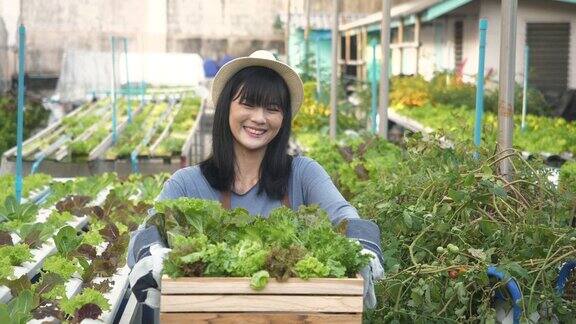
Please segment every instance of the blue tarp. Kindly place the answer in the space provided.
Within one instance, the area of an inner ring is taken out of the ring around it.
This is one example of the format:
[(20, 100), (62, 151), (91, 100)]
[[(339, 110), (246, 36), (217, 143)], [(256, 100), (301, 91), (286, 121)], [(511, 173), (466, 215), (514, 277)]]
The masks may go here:
[(219, 68), (226, 64), (228, 62), (235, 58), (227, 55), (225, 55), (219, 60), (218, 61), (218, 66)]
[(205, 77), (214, 77), (216, 74), (219, 68), (218, 63), (217, 65), (216, 61), (209, 59), (205, 59), (203, 64)]
[(204, 62), (204, 69), (205, 77), (214, 77), (220, 68), (228, 62), (234, 59), (235, 58), (227, 55), (224, 55), (222, 58), (217, 61), (212, 59), (205, 59)]

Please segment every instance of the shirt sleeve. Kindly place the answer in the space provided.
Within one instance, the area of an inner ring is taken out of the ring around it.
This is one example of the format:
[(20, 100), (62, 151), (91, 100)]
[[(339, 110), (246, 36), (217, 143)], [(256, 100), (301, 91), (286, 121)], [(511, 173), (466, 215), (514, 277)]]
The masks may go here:
[(313, 204), (317, 204), (327, 212), (333, 225), (337, 225), (344, 219), (359, 218), (357, 210), (348, 203), (333, 183), (329, 175), (319, 163), (311, 159), (306, 159), (301, 175), (301, 179), (303, 188), (304, 200), (304, 204), (308, 205)]
[(186, 197), (188, 196), (186, 192), (182, 177), (180, 172), (176, 172), (164, 183), (163, 188), (161, 192), (156, 199), (156, 201), (159, 201), (175, 199), (182, 197)]

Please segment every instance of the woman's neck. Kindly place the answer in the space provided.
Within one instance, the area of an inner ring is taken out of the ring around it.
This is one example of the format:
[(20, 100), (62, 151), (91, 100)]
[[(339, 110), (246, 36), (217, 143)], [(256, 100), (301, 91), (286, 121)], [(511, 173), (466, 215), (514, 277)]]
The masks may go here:
[(266, 149), (258, 150), (249, 150), (235, 143), (234, 148), (236, 166), (235, 167), (235, 179), (232, 190), (238, 194), (243, 194), (250, 190), (259, 181), (260, 171), (260, 167), (266, 151)]

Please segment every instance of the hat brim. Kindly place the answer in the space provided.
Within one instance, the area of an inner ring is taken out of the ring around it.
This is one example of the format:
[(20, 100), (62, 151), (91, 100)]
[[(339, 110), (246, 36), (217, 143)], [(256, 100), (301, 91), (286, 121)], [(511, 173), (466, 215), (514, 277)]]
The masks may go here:
[(278, 61), (275, 61), (268, 59), (252, 57), (242, 57), (230, 61), (220, 68), (213, 80), (211, 94), (213, 104), (216, 105), (221, 92), (228, 81), (231, 77), (244, 68), (251, 66), (260, 66), (270, 68), (279, 74), (285, 81), (288, 87), (290, 94), (292, 117), (296, 115), (302, 104), (303, 100), (303, 84), (299, 76), (290, 66)]

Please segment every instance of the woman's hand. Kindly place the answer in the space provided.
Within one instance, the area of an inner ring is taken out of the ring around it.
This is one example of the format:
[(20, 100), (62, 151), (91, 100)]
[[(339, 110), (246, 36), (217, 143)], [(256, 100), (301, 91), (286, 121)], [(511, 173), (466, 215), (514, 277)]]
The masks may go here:
[(171, 250), (162, 246), (161, 244), (156, 243), (149, 247), (149, 251), (139, 260), (137, 261), (129, 275), (129, 278), (131, 289), (139, 303), (143, 303), (154, 309), (159, 308), (160, 298), (160, 285), (163, 262), (164, 258)]
[(377, 301), (374, 289), (374, 282), (383, 278), (384, 274), (384, 270), (376, 254), (368, 249), (363, 249), (361, 252), (362, 254), (371, 255), (372, 257), (369, 264), (360, 270), (360, 273), (364, 280), (364, 307), (368, 309), (372, 309), (376, 307)]
[(164, 257), (171, 251), (164, 246), (156, 226), (151, 226), (147, 228), (138, 230), (132, 233), (131, 242), (131, 247), (128, 252), (133, 254), (129, 259), (128, 265), (132, 267), (129, 277), (130, 286), (133, 293), (139, 303), (143, 303), (154, 309), (159, 308), (160, 296), (160, 277), (162, 270)]
[(363, 254), (372, 256), (372, 258), (369, 265), (371, 269), (373, 278), (375, 280), (379, 280), (383, 278), (384, 276), (384, 270), (382, 265), (377, 255), (371, 250), (365, 248), (360, 252)]

